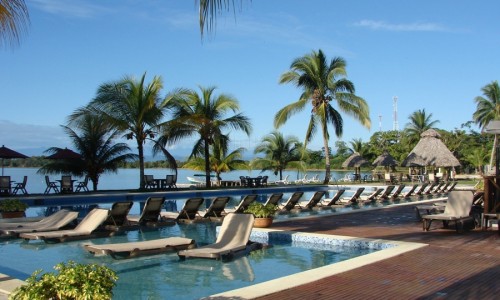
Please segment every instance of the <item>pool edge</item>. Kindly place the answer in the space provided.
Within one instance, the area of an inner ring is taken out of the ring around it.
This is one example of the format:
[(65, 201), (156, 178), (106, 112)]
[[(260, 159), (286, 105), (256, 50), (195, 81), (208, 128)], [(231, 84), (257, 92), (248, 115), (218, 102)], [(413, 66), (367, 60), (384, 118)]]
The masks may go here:
[(277, 229), (254, 229), (255, 231), (274, 232), (280, 232), (292, 234), (297, 234), (324, 238), (350, 240), (356, 240), (374, 243), (387, 243), (395, 246), (393, 247), (384, 249), (368, 254), (333, 264), (301, 272), (245, 287), (212, 295), (203, 299), (252, 299), (281, 291), (316, 281), (364, 266), (397, 256), (429, 245), (428, 244), (378, 239), (363, 238), (323, 234), (276, 230)]

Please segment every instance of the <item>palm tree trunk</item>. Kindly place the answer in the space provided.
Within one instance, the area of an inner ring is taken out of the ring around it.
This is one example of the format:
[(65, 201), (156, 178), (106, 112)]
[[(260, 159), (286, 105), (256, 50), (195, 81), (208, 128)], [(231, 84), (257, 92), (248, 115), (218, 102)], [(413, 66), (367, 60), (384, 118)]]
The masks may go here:
[(324, 139), (325, 157), (325, 180), (324, 178), (323, 184), (328, 184), (330, 180), (331, 172), (329, 147), (328, 146), (328, 141), (325, 137)]
[(140, 177), (140, 189), (144, 189), (145, 188), (144, 173), (144, 156), (143, 141), (138, 139), (137, 138), (138, 150), (139, 159)]
[(206, 187), (209, 188), (211, 187), (210, 174), (210, 167), (209, 158), (210, 160), (209, 151), (209, 144), (207, 140), (205, 140), (204, 147), (205, 163), (206, 181)]
[(498, 141), (498, 137), (496, 133), (494, 136), (494, 141), (491, 153), (490, 162), (490, 167), (489, 169), (491, 170), (493, 166), (494, 161), (496, 154), (496, 150)]

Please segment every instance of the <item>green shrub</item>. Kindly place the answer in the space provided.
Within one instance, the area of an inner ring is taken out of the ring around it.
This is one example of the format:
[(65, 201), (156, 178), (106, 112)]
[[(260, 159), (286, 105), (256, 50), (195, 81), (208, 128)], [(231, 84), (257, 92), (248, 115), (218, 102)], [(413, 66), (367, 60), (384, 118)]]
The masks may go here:
[(276, 205), (270, 204), (265, 205), (261, 203), (257, 202), (252, 202), (249, 206), (245, 211), (245, 213), (251, 213), (257, 218), (264, 218), (273, 217), (275, 214), (278, 208)]
[(112, 290), (115, 285), (118, 278), (115, 272), (107, 267), (94, 264), (80, 264), (69, 260), (67, 264), (63, 263), (58, 264), (53, 268), (60, 273), (46, 273), (40, 276), (41, 270), (37, 270), (26, 280), (27, 284), (18, 288), (10, 295), (9, 299), (16, 300), (40, 300), (51, 299), (98, 300), (111, 299), (113, 295)]
[(5, 200), (0, 200), (0, 212), (12, 212), (25, 211), (28, 207), (28, 205), (18, 199), (3, 199)]

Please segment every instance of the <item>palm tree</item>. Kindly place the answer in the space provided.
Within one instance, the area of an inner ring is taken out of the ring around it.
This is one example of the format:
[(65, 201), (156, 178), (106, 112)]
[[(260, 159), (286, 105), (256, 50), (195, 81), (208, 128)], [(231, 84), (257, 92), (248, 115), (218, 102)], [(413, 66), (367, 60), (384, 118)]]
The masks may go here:
[(199, 25), (202, 38), (203, 37), (205, 26), (209, 33), (213, 31), (215, 27), (216, 23), (216, 18), (219, 13), (223, 10), (230, 10), (232, 7), (235, 12), (235, 0), (195, 0), (199, 2)]
[(427, 130), (433, 128), (440, 120), (432, 120), (432, 113), (427, 115), (425, 109), (421, 109), (414, 112), (408, 117), (410, 121), (406, 124), (405, 129), (411, 143), (418, 141), (420, 139), (420, 135)]
[[(70, 118), (69, 125), (62, 126), (64, 130), (71, 140), (77, 152), (81, 155), (81, 159), (52, 160), (41, 168), (39, 172), (44, 174), (59, 173), (66, 173), (78, 176), (87, 175), (93, 184), (93, 191), (97, 190), (100, 174), (112, 172), (116, 173), (119, 166), (126, 161), (133, 160), (137, 158), (135, 154), (127, 153), (130, 149), (126, 143), (119, 143), (115, 144), (114, 141), (119, 135), (118, 131), (113, 129), (100, 117), (92, 114), (85, 114), (74, 118)], [(50, 153), (56, 153), (62, 149), (53, 147), (46, 151)]]
[[(189, 159), (200, 156), (204, 157), (205, 162), (206, 186), (210, 188), (210, 147), (215, 142), (223, 139), (225, 135), (224, 130), (232, 129), (244, 131), (249, 136), (252, 127), (248, 118), (241, 113), (236, 113), (239, 109), (239, 104), (236, 99), (226, 94), (214, 95), (215, 86), (206, 88), (200, 86), (200, 95), (194, 90), (179, 90), (169, 96), (165, 103), (166, 106), (171, 109), (173, 119), (162, 125), (163, 129), (163, 136), (158, 140), (164, 144), (175, 144), (180, 140), (196, 134), (199, 138), (195, 143)], [(231, 116), (225, 117), (231, 111), (236, 114)]]
[[(245, 148), (241, 147), (229, 153), (227, 148), (219, 142), (217, 142), (211, 145), (210, 163), (211, 172), (215, 173), (217, 178), (217, 182), (220, 186), (221, 174), (225, 172), (229, 172), (237, 169), (246, 168), (248, 164), (242, 158)], [(203, 171), (205, 167), (205, 163), (203, 158), (199, 157), (194, 157), (186, 163), (183, 167), (195, 170)]]
[(300, 160), (300, 152), (299, 141), (293, 136), (284, 137), (283, 134), (277, 131), (275, 131), (262, 138), (261, 142), (254, 150), (254, 154), (263, 153), (265, 158), (255, 158), (252, 162), (252, 166), (260, 169), (263, 171), (273, 171), (275, 175), (279, 175), (279, 180), (283, 180), (283, 171), (288, 167), (295, 167), (303, 169), (303, 164)]
[[(163, 85), (161, 77), (155, 76), (149, 84), (144, 83), (146, 74), (144, 74), (139, 81), (130, 76), (118, 81), (102, 84), (98, 89), (96, 98), (89, 104), (88, 109), (99, 115), (120, 132), (125, 134), (126, 139), (135, 139), (137, 145), (140, 171), (140, 188), (144, 189), (144, 145), (147, 140), (155, 138), (155, 131), (157, 127), (164, 115), (162, 104), (163, 99), (159, 97)], [(76, 116), (82, 112), (78, 111), (73, 115)]]
[(20, 38), (23, 32), (26, 31), (29, 24), (29, 15), (27, 7), (24, 0), (0, 0), (0, 46), (6, 44), (14, 46), (19, 44)]
[[(481, 89), (484, 96), (479, 96), (474, 99), (477, 105), (476, 111), (473, 114), (473, 118), (476, 123), (483, 129), (491, 121), (496, 120), (500, 120), (500, 89), (498, 81), (493, 81), (489, 84), (488, 84)], [(498, 138), (495, 133), (493, 147), (491, 152), (490, 163), (490, 168), (493, 164), (493, 162), (495, 155), (495, 150), (497, 146), (498, 142)]]
[[(340, 112), (344, 112), (358, 120), (365, 128), (370, 128), (371, 123), (369, 115), (369, 108), (365, 100), (355, 95), (355, 88), (353, 83), (346, 79), (346, 61), (339, 57), (335, 57), (328, 63), (324, 53), (320, 50), (294, 60), (291, 65), (290, 70), (281, 75), (280, 84), (291, 83), (304, 90), (298, 101), (284, 107), (276, 114), (274, 122), (276, 129), (281, 126), (294, 114), (304, 109), (310, 101), (312, 107), (310, 119), (305, 138), (304, 147), (311, 141), (319, 127), (322, 132), (326, 162), (326, 169), (324, 183), (328, 183), (330, 178), (330, 156), (328, 144), (329, 138), (328, 125), (332, 125), (338, 138), (343, 135), (343, 119)], [(337, 104), (338, 110), (332, 106), (332, 100)]]

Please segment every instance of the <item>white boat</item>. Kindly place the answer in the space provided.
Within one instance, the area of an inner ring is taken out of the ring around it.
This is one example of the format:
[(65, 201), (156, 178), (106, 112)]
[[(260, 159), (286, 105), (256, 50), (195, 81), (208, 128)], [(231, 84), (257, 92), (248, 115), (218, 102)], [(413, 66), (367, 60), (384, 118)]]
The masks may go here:
[(187, 179), (190, 183), (195, 184), (205, 184), (205, 181), (203, 180), (198, 179), (193, 177), (187, 176)]

